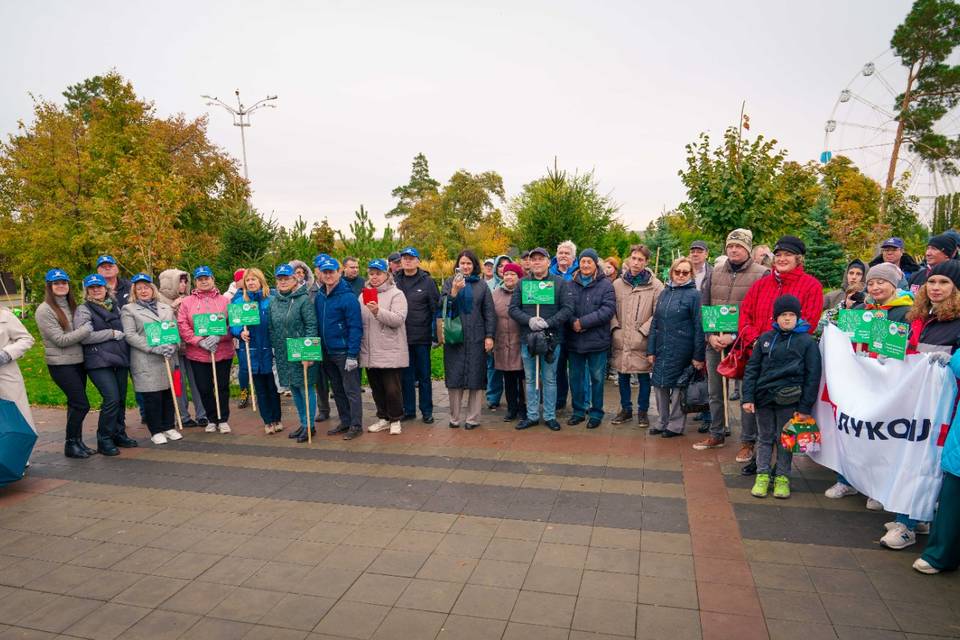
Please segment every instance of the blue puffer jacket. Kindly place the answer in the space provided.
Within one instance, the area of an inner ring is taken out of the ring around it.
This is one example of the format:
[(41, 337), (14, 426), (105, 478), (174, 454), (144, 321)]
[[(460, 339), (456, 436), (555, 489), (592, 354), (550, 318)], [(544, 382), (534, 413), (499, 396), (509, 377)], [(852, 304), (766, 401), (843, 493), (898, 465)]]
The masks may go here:
[[(611, 281), (601, 275), (599, 279), (595, 275), (589, 283), (584, 284), (578, 271), (568, 286), (573, 290), (574, 306), (574, 313), (568, 324), (565, 338), (568, 351), (576, 353), (594, 353), (607, 351), (611, 344), (611, 320), (616, 312), (616, 295)], [(575, 320), (580, 321), (582, 331), (578, 333), (572, 329)]]
[(362, 335), (362, 319), (358, 298), (346, 280), (341, 279), (336, 287), (328, 294), (325, 286), (321, 286), (315, 298), (315, 305), (319, 330), (324, 352), (336, 355), (345, 355), (349, 358), (358, 358)]
[[(943, 448), (941, 460), (941, 466), (944, 471), (960, 478), (960, 415), (955, 414)], [(950, 367), (955, 376), (960, 377), (960, 349), (952, 355), (950, 362)]]
[(566, 272), (561, 272), (558, 266), (556, 257), (553, 257), (550, 262), (549, 271), (550, 274), (562, 277), (566, 281), (571, 281), (576, 270), (576, 265), (571, 265)]
[[(270, 298), (264, 298), (261, 291), (249, 293), (249, 302), (255, 302), (259, 304), (260, 325), (247, 325), (250, 336), (250, 361), (253, 375), (272, 374), (273, 360), (269, 329), (269, 318), (268, 313)], [(243, 327), (231, 327), (230, 332), (238, 339), (239, 347), (237, 351), (238, 361), (242, 370), (246, 371), (247, 345), (240, 337)], [(238, 291), (231, 300), (231, 304), (241, 304), (245, 302), (242, 291)]]
[(693, 279), (680, 287), (669, 282), (659, 297), (654, 314), (647, 345), (647, 353), (656, 357), (650, 384), (660, 387), (676, 387), (680, 375), (692, 360), (705, 361), (705, 342), (701, 321), (701, 309), (700, 294)]

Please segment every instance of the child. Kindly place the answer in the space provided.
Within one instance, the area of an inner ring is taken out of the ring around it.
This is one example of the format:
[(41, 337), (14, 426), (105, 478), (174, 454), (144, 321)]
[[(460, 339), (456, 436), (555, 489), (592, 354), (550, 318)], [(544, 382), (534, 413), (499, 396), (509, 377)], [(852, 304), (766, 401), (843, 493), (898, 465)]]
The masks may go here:
[(776, 475), (774, 481), (774, 497), (785, 499), (790, 497), (789, 475), (793, 454), (779, 446), (781, 428), (790, 421), (797, 412), (802, 419), (809, 419), (818, 392), (821, 373), (821, 360), (818, 346), (809, 332), (809, 324), (800, 318), (801, 306), (799, 299), (792, 295), (781, 295), (774, 303), (774, 320), (773, 329), (761, 335), (756, 342), (743, 379), (743, 410), (757, 415), (758, 443), (756, 460), (758, 473), (751, 494), (762, 499), (769, 491), (773, 447), (777, 447)]

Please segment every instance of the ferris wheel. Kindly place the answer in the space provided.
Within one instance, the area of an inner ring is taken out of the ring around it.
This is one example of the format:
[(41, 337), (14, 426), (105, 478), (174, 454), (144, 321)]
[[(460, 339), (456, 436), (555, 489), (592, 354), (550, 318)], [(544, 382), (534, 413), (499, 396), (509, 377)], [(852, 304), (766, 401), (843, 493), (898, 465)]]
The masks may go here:
[[(838, 156), (847, 156), (865, 174), (883, 186), (886, 182), (897, 126), (894, 109), (897, 97), (902, 93), (905, 86), (907, 70), (890, 49), (863, 65), (840, 93), (825, 126), (824, 144), (820, 159), (823, 164)], [(895, 175), (897, 184), (907, 174), (906, 195), (916, 198), (918, 215), (921, 221), (929, 225), (932, 220), (936, 197), (960, 191), (960, 178), (929, 167), (906, 140), (899, 149)], [(960, 107), (954, 107), (934, 127), (935, 131), (953, 138), (960, 137)]]

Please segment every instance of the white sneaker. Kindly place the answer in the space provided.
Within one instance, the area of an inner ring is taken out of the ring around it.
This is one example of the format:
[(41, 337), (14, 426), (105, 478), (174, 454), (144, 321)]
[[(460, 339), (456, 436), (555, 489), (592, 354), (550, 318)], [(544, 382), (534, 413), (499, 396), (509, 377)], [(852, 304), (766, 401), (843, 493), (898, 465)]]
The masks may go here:
[(223, 423), (219, 423), (218, 427), (221, 434), (231, 433), (231, 429), (228, 423), (226, 422), (221, 422)]
[(205, 426), (204, 431), (207, 433), (214, 433), (217, 431), (217, 427), (216, 423), (210, 422)]
[(872, 498), (868, 498), (866, 504), (866, 509), (873, 511), (883, 511), (884, 507), (882, 503)]
[(171, 429), (163, 432), (167, 439), (174, 441), (182, 439), (182, 435), (175, 429)]
[(389, 424), (387, 420), (382, 419), (378, 419), (378, 421), (367, 428), (368, 432), (378, 432), (388, 428)]
[(913, 563), (912, 567), (918, 572), (930, 575), (936, 574), (941, 571), (931, 565), (926, 561), (921, 558), (919, 558)]
[(274, 431), (274, 433), (279, 433), (283, 431), (284, 427), (281, 423), (278, 422), (273, 425)]
[(156, 433), (151, 436), (151, 441), (155, 444), (159, 445), (166, 444), (168, 441), (164, 433)]
[[(926, 522), (918, 522), (914, 531), (918, 535), (929, 535), (930, 529), (930, 523)], [(885, 523), (885, 527), (888, 531), (895, 527), (899, 523), (895, 522), (891, 522)]]
[(914, 532), (909, 530), (904, 524), (898, 522), (894, 522), (892, 527), (889, 527), (887, 532), (880, 540), (880, 544), (889, 548), (897, 550), (905, 548), (916, 543), (916, 536)]
[(390, 435), (397, 435), (402, 433), (401, 423), (400, 421), (396, 421), (390, 424)]
[(268, 424), (264, 426), (264, 430), (265, 434), (269, 435), (274, 433), (275, 432), (273, 424)]
[(826, 490), (824, 496), (830, 499), (838, 499), (849, 496), (857, 495), (859, 492), (852, 486), (839, 482), (838, 482)]

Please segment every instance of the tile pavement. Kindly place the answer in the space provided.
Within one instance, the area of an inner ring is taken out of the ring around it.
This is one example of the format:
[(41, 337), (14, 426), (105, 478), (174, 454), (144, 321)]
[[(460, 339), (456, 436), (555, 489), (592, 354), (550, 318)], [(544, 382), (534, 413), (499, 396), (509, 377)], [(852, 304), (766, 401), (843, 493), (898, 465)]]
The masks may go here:
[(144, 445), (113, 459), (67, 460), (60, 455), (60, 411), (38, 409), (42, 432), (29, 478), (0, 491), (0, 638), (309, 638), (494, 639), (709, 638), (907, 638), (960, 637), (960, 582), (956, 575), (924, 577), (909, 569), (917, 551), (890, 552), (875, 544), (887, 515), (864, 511), (861, 497), (828, 502), (821, 493), (831, 482), (831, 473), (801, 460), (794, 475), (794, 496), (790, 501), (753, 500), (733, 458), (735, 446), (712, 452), (693, 452), (694, 423), (685, 438), (662, 440), (631, 426), (517, 432), (495, 412), (485, 412), (482, 428), (469, 432), (449, 429), (441, 412), (434, 427), (405, 422), (403, 435), (368, 434), (353, 443), (319, 436), (312, 447), (296, 445), (283, 436), (264, 436), (251, 412), (234, 410), (231, 436), (188, 432), (184, 440), (161, 448), (146, 444), (142, 428), (131, 429)]

